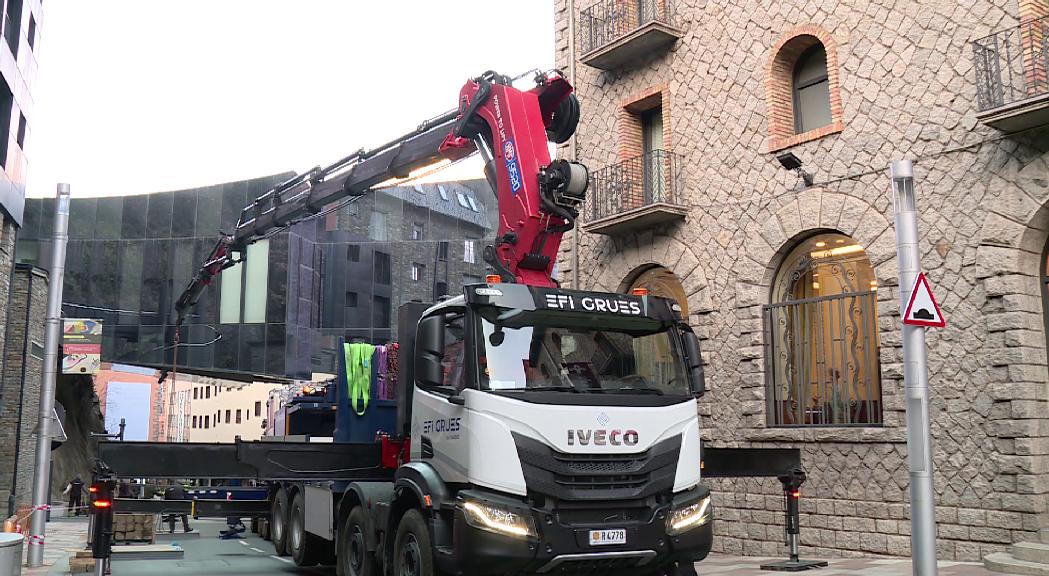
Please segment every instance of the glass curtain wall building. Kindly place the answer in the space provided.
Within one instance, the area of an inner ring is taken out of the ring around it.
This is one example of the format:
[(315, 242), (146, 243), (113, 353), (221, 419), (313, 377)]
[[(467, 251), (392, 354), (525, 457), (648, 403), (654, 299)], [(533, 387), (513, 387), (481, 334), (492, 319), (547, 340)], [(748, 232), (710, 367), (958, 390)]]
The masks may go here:
[[(481, 255), (495, 230), (495, 197), (484, 180), (388, 188), (369, 194), (331, 214), (302, 223), (248, 247), (246, 262), (228, 268), (204, 293), (183, 327), (177, 361), (179, 371), (247, 378), (256, 374), (308, 379), (313, 372), (334, 373), (338, 338), (382, 344), (395, 338), (396, 306), (410, 300), (430, 301), (443, 294), (460, 292), (463, 284), (482, 280), (486, 270)], [(63, 308), (64, 316), (98, 318), (104, 320), (103, 360), (170, 369), (173, 361), (173, 304), (215, 243), (218, 229), (231, 229), (245, 204), (291, 175), (285, 174), (194, 189), (120, 197), (73, 199), (71, 209)], [(16, 261), (49, 267), (52, 199), (28, 199), (25, 222), (16, 250)]]

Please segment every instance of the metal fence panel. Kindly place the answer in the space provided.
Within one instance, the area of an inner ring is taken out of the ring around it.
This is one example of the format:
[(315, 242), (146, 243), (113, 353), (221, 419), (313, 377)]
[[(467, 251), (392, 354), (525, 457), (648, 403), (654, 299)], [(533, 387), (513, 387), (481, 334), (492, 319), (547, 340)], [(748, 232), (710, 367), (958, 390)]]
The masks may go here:
[(972, 41), (977, 93), (977, 108), (981, 112), (1049, 93), (1049, 22), (1049, 16), (1022, 23), (1018, 26)]
[(581, 53), (586, 53), (611, 43), (621, 37), (651, 22), (659, 22), (673, 26), (675, 19), (674, 0), (601, 0), (580, 13), (577, 33), (579, 37)]

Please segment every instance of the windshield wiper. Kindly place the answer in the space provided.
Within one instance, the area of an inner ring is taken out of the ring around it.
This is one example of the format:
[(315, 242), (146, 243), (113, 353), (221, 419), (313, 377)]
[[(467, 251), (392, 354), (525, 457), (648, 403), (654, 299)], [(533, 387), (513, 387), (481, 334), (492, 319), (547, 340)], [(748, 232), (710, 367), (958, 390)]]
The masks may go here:
[(563, 385), (549, 385), (545, 386), (526, 387), (522, 390), (528, 391), (553, 391), (576, 392), (580, 391), (573, 386)]
[(644, 387), (624, 387), (620, 388), (607, 388), (606, 391), (616, 393), (638, 393), (645, 394), (664, 395), (664, 391), (658, 388)]

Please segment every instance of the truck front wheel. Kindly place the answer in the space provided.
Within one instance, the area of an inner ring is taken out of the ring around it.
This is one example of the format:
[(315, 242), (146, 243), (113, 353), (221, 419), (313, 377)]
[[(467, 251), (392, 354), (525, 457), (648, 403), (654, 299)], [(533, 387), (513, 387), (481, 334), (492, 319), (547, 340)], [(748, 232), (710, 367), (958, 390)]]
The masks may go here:
[(365, 535), (365, 513), (362, 507), (358, 505), (353, 508), (339, 531), (339, 548), (337, 557), (339, 568), (338, 575), (343, 576), (375, 576), (377, 572), (373, 554), (367, 550)]
[(430, 537), (425, 520), (421, 513), (415, 509), (411, 509), (404, 514), (398, 526), (395, 539), (393, 576), (434, 576), (433, 556)]
[(272, 504), (270, 521), (271, 523), (271, 539), (274, 545), (275, 553), (279, 556), (287, 556), (287, 511), (288, 507), (287, 494), (285, 490), (281, 487), (276, 493)]

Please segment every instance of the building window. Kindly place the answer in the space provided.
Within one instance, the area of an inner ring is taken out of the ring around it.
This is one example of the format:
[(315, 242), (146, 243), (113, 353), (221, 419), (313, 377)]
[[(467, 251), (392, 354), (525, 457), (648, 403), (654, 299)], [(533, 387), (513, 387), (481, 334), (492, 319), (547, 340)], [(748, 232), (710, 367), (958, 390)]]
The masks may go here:
[(197, 387), (194, 387), (193, 390), (193, 399), (198, 399), (198, 392), (199, 392)]
[(872, 266), (862, 247), (849, 236), (826, 232), (807, 239), (790, 252), (781, 265), (772, 289), (772, 304), (765, 306), (767, 386), (767, 421), (770, 426), (820, 426), (881, 425), (882, 418), (877, 311), (877, 282)]
[(35, 18), (31, 13), (29, 24), (27, 37), (27, 41), (30, 49), (33, 49), (35, 44), (36, 22)]
[(479, 212), (478, 206), (473, 196), (467, 196), (467, 199), (470, 209), (475, 212)]
[(388, 241), (387, 228), (387, 216), (385, 213), (377, 211), (373, 211), (370, 216), (370, 225), (369, 230), (371, 239), (375, 241)]
[(472, 264), (476, 262), (475, 261), (474, 240), (465, 240), (464, 245), (464, 262)]
[(843, 117), (839, 81), (836, 41), (829, 33), (811, 25), (804, 25), (783, 35), (773, 48), (773, 56), (767, 65), (765, 79), (767, 120), (769, 132), (768, 151), (772, 152), (840, 132), (843, 128)]
[(373, 301), (373, 327), (380, 328), (389, 328), (391, 323), (390, 299), (379, 296), (374, 296)]
[[(210, 428), (210, 416), (206, 415), (202, 418), (204, 418), (204, 428), (206, 429)], [(217, 420), (216, 418), (216, 422), (217, 424)]]
[(450, 199), (449, 195), (444, 185), (438, 184), (437, 187), (441, 200), (447, 201)]
[(378, 284), (390, 285), (391, 281), (391, 259), (389, 254), (381, 252), (374, 252), (374, 260), (373, 281)]
[(440, 241), (437, 246), (438, 254), (438, 259), (442, 261), (447, 261), (448, 257), (448, 251), (449, 245), (448, 241)]
[(411, 266), (411, 280), (418, 282), (423, 278), (425, 274), (425, 265), (417, 263), (413, 263)]
[(358, 293), (353, 291), (346, 291), (345, 306), (349, 308), (356, 308), (358, 305)]
[(799, 57), (794, 69), (793, 96), (795, 119), (795, 132), (799, 134), (825, 126), (832, 122), (826, 52), (823, 44), (816, 44), (809, 48)]
[(243, 323), (265, 323), (266, 309), (266, 304), (268, 292), (269, 240), (262, 240), (247, 246), (246, 256), (247, 260), (245, 269), (244, 288), (244, 302)]
[(629, 293), (636, 288), (646, 288), (651, 295), (667, 298), (676, 301), (681, 308), (680, 316), (686, 320), (689, 316), (689, 308), (686, 293), (681, 280), (670, 270), (661, 266), (651, 266), (637, 271), (628, 285), (624, 286), (622, 292)]
[(256, 401), (254, 405), (254, 413), (256, 417), (261, 417), (262, 404), (261, 401)]
[(212, 387), (208, 386), (204, 388), (205, 394), (205, 398), (210, 398), (211, 396), (211, 388)]
[(226, 409), (225, 412), (225, 423), (229, 424), (231, 421), (232, 410), (230, 409)]
[(193, 416), (192, 418), (192, 422), (191, 427), (195, 429), (198, 425), (198, 418), (197, 416)]
[(360, 246), (356, 244), (351, 244), (347, 246), (347, 260), (351, 262), (360, 262)]
[(10, 133), (10, 121), (14, 103), (13, 94), (5, 79), (0, 78), (0, 167), (6, 168), (8, 152), (8, 145)]
[(8, 0), (4, 25), (4, 36), (13, 56), (17, 59), (18, 51), (20, 29), (20, 25), (22, 17), (23, 0)]
[(236, 424), (241, 424), (242, 422), (242, 410), (240, 409), (236, 409), (235, 420)]
[(457, 192), (457, 199), (460, 206), (464, 208), (469, 209), (470, 207), (467, 199), (465, 195), (461, 192)]
[(237, 263), (230, 267), (219, 276), (219, 322), (223, 324), (235, 324), (241, 322), (241, 301), (242, 285), (243, 263)]
[(424, 239), (424, 226), (422, 223), (414, 222), (411, 225), (410, 235), (410, 239), (418, 241)]
[(20, 149), (24, 151), (25, 147), (26, 134), (27, 130), (27, 123), (26, 119), (24, 115), (20, 113), (19, 116), (19, 121), (18, 130), (16, 138), (17, 143)]

